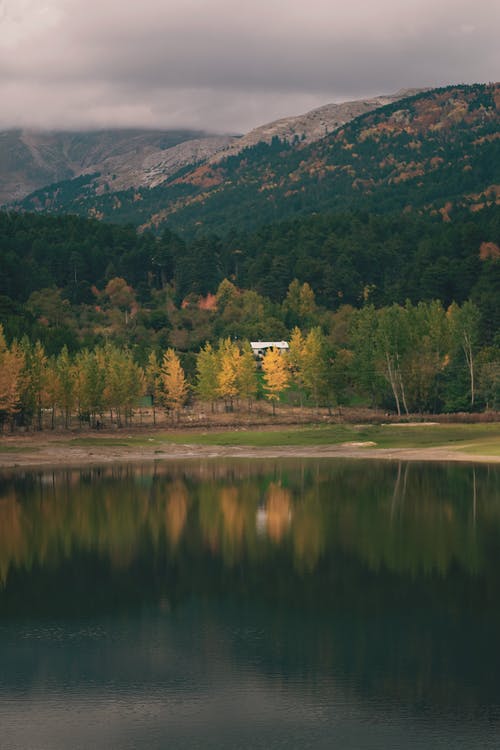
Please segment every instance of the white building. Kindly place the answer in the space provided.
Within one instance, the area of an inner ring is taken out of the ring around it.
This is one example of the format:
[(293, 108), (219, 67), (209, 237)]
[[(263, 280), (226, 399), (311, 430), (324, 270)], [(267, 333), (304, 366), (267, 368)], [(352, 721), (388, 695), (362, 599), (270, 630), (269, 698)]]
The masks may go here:
[(278, 350), (285, 351), (289, 349), (289, 344), (285, 341), (254, 341), (250, 343), (254, 355), (257, 360), (262, 360), (267, 350), (273, 348)]

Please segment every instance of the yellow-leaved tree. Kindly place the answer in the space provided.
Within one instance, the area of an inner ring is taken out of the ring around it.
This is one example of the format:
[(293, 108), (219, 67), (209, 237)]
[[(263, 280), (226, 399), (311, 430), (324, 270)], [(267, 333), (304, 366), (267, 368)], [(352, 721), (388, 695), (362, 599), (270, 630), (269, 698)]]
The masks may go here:
[(257, 376), (255, 359), (249, 342), (246, 342), (242, 347), (238, 361), (237, 383), (238, 387), (238, 395), (242, 398), (247, 399), (248, 409), (251, 409), (252, 398), (255, 398), (257, 391)]
[(304, 385), (303, 374), (305, 355), (305, 338), (300, 329), (296, 326), (293, 330), (290, 339), (288, 357), (291, 376), (299, 392), (300, 405), (302, 408), (303, 402), (303, 395)]
[(65, 428), (69, 428), (71, 421), (71, 414), (76, 402), (76, 374), (67, 348), (65, 345), (56, 359), (54, 377), (55, 383), (54, 387), (55, 391), (56, 402), (63, 415)]
[(18, 346), (14, 344), (9, 348), (6, 343), (1, 323), (0, 326), (0, 411), (6, 418), (11, 419), (19, 407), (21, 384), (21, 377), (24, 364), (24, 357), (22, 352)]
[(126, 349), (121, 349), (111, 344), (106, 344), (105, 346), (97, 350), (104, 372), (104, 390), (103, 395), (105, 404), (110, 411), (111, 421), (114, 413), (118, 426), (122, 426), (124, 420), (126, 424), (130, 423), (134, 408), (145, 391), (145, 379), (143, 370), (133, 360), (131, 353)]
[(234, 400), (239, 394), (239, 384), (238, 380), (240, 359), (241, 355), (239, 347), (228, 338), (220, 341), (219, 346), (219, 370), (217, 378), (218, 384), (218, 394), (226, 401), (226, 409), (232, 411)]
[(160, 371), (160, 384), (162, 395), (162, 402), (166, 410), (176, 419), (178, 419), (180, 410), (187, 400), (189, 390), (184, 371), (181, 365), (179, 358), (173, 349), (169, 348), (164, 354)]
[(48, 386), (49, 380), (48, 358), (42, 344), (38, 340), (33, 346), (27, 339), (23, 339), (21, 343), (24, 357), (24, 368), (22, 380), (22, 391), (21, 398), (26, 415), (32, 419), (37, 429), (42, 431), (42, 417), (43, 409), (51, 406)]
[(272, 348), (267, 350), (262, 362), (262, 366), (266, 398), (272, 402), (273, 412), (273, 416), (275, 413), (275, 405), (280, 396), (289, 385), (290, 377), (287, 356), (283, 354), (277, 349)]

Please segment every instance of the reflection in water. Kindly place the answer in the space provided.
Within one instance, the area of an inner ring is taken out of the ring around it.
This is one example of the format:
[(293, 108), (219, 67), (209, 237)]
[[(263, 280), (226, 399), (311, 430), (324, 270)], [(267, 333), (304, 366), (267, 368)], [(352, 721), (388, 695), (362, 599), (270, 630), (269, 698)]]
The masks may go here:
[[(174, 747), (329, 747), (334, 736), (341, 747), (489, 747), (500, 726), (499, 654), (496, 644), (500, 621), (498, 572), (500, 557), (500, 473), (497, 467), (309, 460), (291, 462), (266, 460), (159, 464), (152, 466), (4, 474), (0, 482), (0, 696), (30, 695), (30, 712), (51, 716), (64, 735), (58, 707), (48, 708), (38, 693), (62, 699), (73, 722), (84, 698), (100, 729), (101, 747), (164, 747), (167, 729)], [(12, 705), (7, 715), (0, 710), (0, 724), (10, 728), (13, 748), (33, 745)], [(112, 697), (106, 716), (115, 715), (125, 734), (119, 741), (97, 708)], [(71, 747), (97, 746), (91, 731), (83, 728)], [(67, 747), (52, 730), (46, 747)], [(206, 734), (207, 724), (215, 725), (213, 742)], [(138, 716), (137, 732), (131, 726), (130, 712)], [(261, 738), (257, 744), (254, 729), (260, 718)], [(459, 714), (468, 722), (456, 729)], [(109, 729), (113, 741), (101, 740)]]
[(235, 463), (143, 467), (138, 470), (129, 466), (53, 473), (12, 474), (0, 480), (0, 584), (7, 585), (10, 572), (57, 565), (77, 553), (87, 552), (108, 559), (112, 568), (123, 569), (142, 557), (145, 546), (168, 558), (191, 553), (194, 543), (217, 554), (225, 564), (273, 556), (277, 544), (296, 569), (314, 571), (324, 555), (340, 549), (377, 571), (383, 566), (392, 571), (416, 576), (437, 571), (444, 575), (456, 564), (469, 573), (478, 573), (486, 567), (485, 546), (500, 520), (498, 472), (494, 467), (442, 466), (403, 464), (361, 464), (308, 461), (300, 465)]

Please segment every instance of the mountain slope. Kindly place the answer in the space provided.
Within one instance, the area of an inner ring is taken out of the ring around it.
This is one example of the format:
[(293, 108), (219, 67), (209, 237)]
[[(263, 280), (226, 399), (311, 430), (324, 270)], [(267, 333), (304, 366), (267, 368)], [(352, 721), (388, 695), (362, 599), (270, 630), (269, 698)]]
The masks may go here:
[(232, 142), (228, 147), (217, 153), (209, 159), (210, 163), (215, 164), (230, 156), (236, 156), (244, 149), (253, 147), (260, 143), (270, 144), (276, 138), (284, 142), (293, 143), (304, 145), (320, 140), (357, 117), (394, 102), (418, 93), (417, 89), (408, 89), (389, 95), (383, 95), (367, 99), (338, 103), (331, 103), (298, 116), (283, 118), (256, 128), (240, 138)]
[(379, 212), (432, 210), (441, 212), (445, 221), (454, 205), (476, 207), (500, 200), (500, 84), (472, 86), (455, 86), (427, 91), (382, 107), (361, 116), (322, 139), (309, 144), (274, 139), (269, 143), (262, 142), (215, 163), (208, 162), (174, 175), (158, 187), (103, 192), (91, 177), (61, 184), (29, 196), (21, 205), (26, 210), (67, 211), (119, 221), (131, 221), (146, 228), (160, 228), (164, 223), (186, 234), (250, 229), (294, 215), (357, 209)]
[(88, 175), (93, 193), (118, 192), (130, 188), (155, 187), (166, 181), (171, 175), (187, 166), (207, 162), (216, 162), (239, 153), (245, 149), (261, 142), (270, 143), (274, 137), (291, 142), (309, 143), (323, 137), (360, 114), (401, 98), (408, 92), (401, 91), (396, 94), (340, 104), (329, 104), (302, 115), (284, 118), (255, 129), (243, 137), (229, 136), (216, 136), (194, 131), (107, 130), (84, 133), (72, 132), (46, 132), (22, 130), (0, 132), (0, 205), (17, 201), (42, 187)]
[(362, 116), (319, 142), (299, 148), (277, 143), (265, 148), (258, 146), (209, 169), (203, 167), (172, 182), (170, 190), (187, 191), (152, 218), (154, 223), (167, 219), (178, 228), (186, 230), (195, 222), (209, 231), (225, 224), (255, 226), (299, 213), (328, 212), (355, 207), (372, 211), (406, 211), (430, 208), (447, 213), (450, 204), (464, 204), (477, 207), (500, 198), (500, 85), (487, 86), (461, 86), (427, 92), (387, 106)]
[(0, 204), (17, 200), (45, 185), (80, 176), (87, 173), (100, 173), (101, 177), (96, 183), (96, 190), (110, 182), (115, 190), (123, 190), (133, 185), (146, 186), (158, 184), (159, 174), (164, 179), (182, 167), (205, 159), (221, 148), (225, 148), (234, 138), (230, 136), (214, 136), (198, 131), (103, 130), (85, 133), (73, 132), (45, 132), (25, 130), (12, 130), (0, 132)]

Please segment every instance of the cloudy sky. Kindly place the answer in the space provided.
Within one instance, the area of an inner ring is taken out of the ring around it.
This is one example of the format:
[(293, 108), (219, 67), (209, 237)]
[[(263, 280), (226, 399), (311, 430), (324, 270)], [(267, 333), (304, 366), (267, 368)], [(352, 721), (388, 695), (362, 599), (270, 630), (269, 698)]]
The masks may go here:
[(0, 0), (0, 127), (25, 126), (56, 128), (86, 128), (118, 126), (187, 127), (226, 132), (241, 132), (281, 116), (300, 113), (329, 102), (359, 98), (405, 88), (500, 79), (500, 0), (251, 0), (16, 0)]

